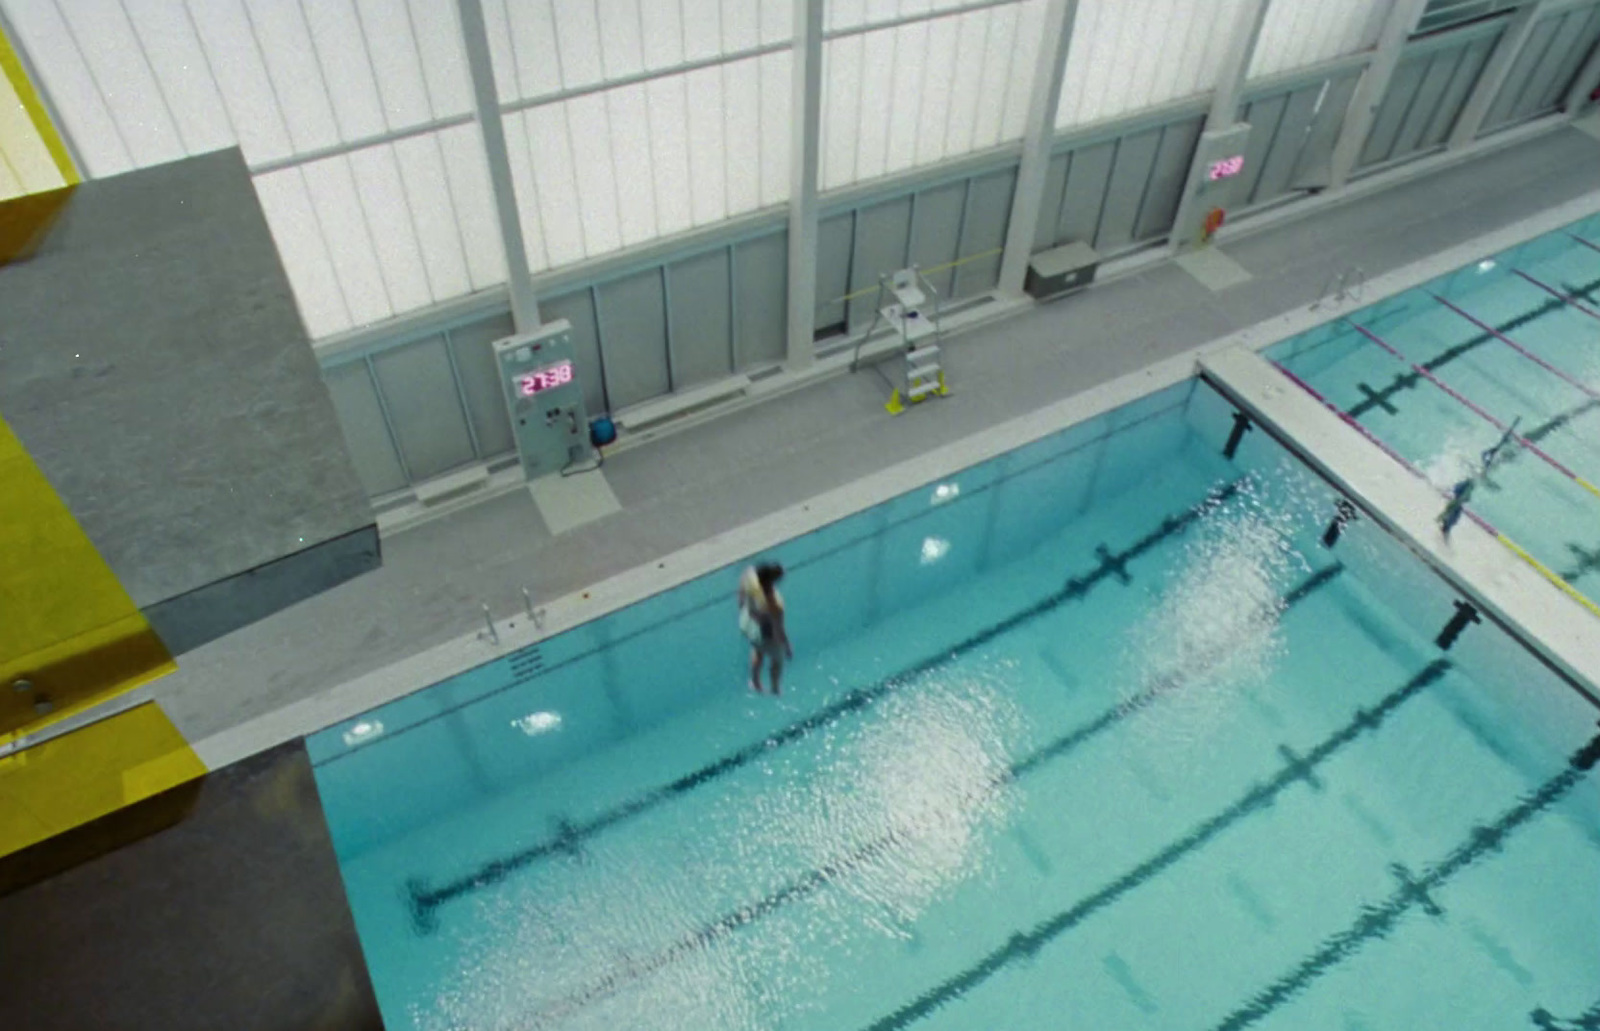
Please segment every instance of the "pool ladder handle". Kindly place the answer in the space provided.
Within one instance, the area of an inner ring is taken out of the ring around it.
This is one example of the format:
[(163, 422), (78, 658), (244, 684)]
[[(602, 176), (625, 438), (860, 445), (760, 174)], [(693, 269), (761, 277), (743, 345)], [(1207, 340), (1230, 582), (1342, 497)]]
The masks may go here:
[[(498, 647), (500, 643), (498, 632), (489, 605), (482, 602), (481, 608), (486, 628), (477, 633), (477, 639), (484, 640)], [(535, 609), (530, 592), (525, 586), (521, 591), (525, 606), (525, 611), (530, 621), (537, 630), (543, 630), (546, 612), (544, 608)]]
[(1359, 266), (1351, 266), (1330, 276), (1324, 285), (1317, 298), (1310, 306), (1310, 310), (1315, 311), (1320, 309), (1327, 300), (1339, 305), (1347, 299), (1361, 300), (1367, 283), (1366, 272)]

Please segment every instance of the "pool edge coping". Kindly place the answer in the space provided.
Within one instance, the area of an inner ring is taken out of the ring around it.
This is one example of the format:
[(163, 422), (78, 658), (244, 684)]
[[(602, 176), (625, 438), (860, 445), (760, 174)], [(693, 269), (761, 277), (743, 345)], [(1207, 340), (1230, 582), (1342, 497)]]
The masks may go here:
[[(500, 643), (486, 646), (482, 630), (468, 633), (192, 743), (207, 768), (216, 769), (295, 738), (308, 735), (683, 584), (736, 561), (1083, 422), (1197, 375), (1210, 357), (1240, 350), (1254, 352), (1494, 253), (1542, 235), (1600, 211), (1599, 189), (1368, 280), (1359, 298), (1319, 299), (1315, 308), (1299, 307), (1089, 388), (979, 432), (872, 473), (547, 602), (539, 626), (522, 613), (493, 622)], [(1526, 635), (1531, 646), (1549, 652), (1542, 634), (1509, 619)], [(1475, 579), (1458, 575), (1480, 597)]]

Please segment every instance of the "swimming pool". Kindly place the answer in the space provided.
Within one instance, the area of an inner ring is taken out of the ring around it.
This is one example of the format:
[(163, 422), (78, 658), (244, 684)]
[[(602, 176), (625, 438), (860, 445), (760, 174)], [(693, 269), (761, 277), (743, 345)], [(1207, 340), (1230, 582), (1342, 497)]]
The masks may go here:
[(1515, 1028), (1576, 1019), (1600, 1000), (1600, 776), (1593, 705), (1489, 621), (1466, 626), (1447, 651), (1434, 642), (1459, 600), (1447, 584), (1354, 509), (1331, 548), (1322, 545), (1338, 500), (1264, 432), (1244, 433), (1231, 460), (1222, 456), (1234, 411), (1210, 386), (1189, 381), (773, 549), (791, 571), (784, 584), (797, 651), (781, 700), (748, 692), (731, 597), (742, 562), (322, 732), (307, 741), (377, 996), (390, 1028), (892, 1029), (897, 1028)]
[(1480, 261), (1272, 347), (1265, 354), (1443, 490), (1473, 475), (1484, 454), (1515, 427), (1515, 433), (1467, 504), (1472, 511), (1592, 600), (1600, 598), (1600, 413), (1600, 218), (1595, 216)]

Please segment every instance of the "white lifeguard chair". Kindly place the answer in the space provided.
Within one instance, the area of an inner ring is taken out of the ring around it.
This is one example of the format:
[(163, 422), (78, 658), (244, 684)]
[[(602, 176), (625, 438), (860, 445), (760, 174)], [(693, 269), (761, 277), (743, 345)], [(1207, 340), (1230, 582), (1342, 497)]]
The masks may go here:
[(907, 403), (917, 403), (930, 396), (946, 396), (948, 391), (941, 363), (941, 317), (938, 292), (915, 265), (880, 277), (875, 317), (863, 341), (871, 338), (880, 320), (886, 322), (900, 338), (903, 366), (900, 386), (891, 385), (891, 396), (885, 406), (892, 415), (904, 412)]

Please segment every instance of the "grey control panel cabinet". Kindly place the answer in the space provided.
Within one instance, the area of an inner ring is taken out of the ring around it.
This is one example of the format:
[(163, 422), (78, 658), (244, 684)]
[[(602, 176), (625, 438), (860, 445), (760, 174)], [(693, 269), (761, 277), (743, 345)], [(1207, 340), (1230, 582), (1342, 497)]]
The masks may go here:
[(494, 342), (493, 348), (521, 463), (528, 480), (556, 473), (591, 458), (586, 406), (581, 383), (577, 373), (570, 323), (563, 319), (547, 324), (530, 333), (520, 334)]

